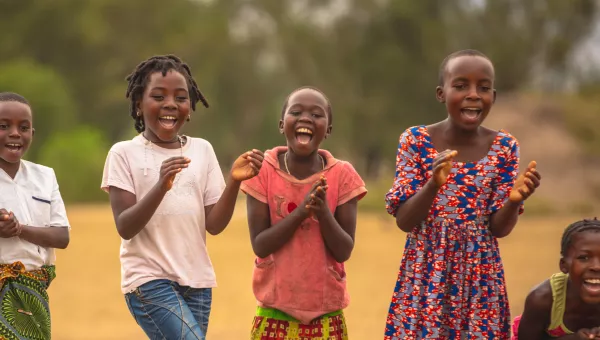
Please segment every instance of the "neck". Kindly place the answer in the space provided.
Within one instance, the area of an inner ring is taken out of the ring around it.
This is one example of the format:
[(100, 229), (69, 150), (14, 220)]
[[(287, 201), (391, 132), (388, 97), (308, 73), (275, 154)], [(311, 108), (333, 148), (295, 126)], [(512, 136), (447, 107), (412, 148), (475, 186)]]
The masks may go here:
[(0, 168), (7, 173), (13, 180), (20, 167), (20, 161), (16, 163), (10, 163), (0, 158)]
[(299, 155), (295, 153), (289, 148), (287, 152), (283, 154), (284, 159), (282, 163), (287, 164), (287, 172), (294, 176), (298, 178), (305, 178), (310, 176), (320, 171), (324, 168), (324, 158), (318, 154), (317, 150), (308, 155), (304, 156)]
[(180, 138), (182, 138), (178, 135), (173, 139), (168, 141), (164, 141), (162, 140), (152, 133), (151, 133), (146, 130), (142, 134), (143, 137), (147, 140), (155, 144), (169, 144), (180, 143)]
[(459, 145), (464, 144), (470, 144), (475, 139), (479, 137), (480, 131), (480, 126), (472, 130), (468, 130), (459, 128), (453, 125), (451, 121), (447, 119), (443, 125), (442, 123), (442, 134), (443, 138), (447, 141), (452, 141), (451, 144), (455, 144)]

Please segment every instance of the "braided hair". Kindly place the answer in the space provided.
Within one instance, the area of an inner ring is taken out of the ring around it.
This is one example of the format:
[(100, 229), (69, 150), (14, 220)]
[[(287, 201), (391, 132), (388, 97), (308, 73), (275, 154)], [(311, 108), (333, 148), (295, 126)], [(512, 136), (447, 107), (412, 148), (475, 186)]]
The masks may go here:
[(321, 94), (326, 99), (327, 103), (327, 112), (329, 125), (332, 125), (332, 109), (330, 101), (323, 91), (315, 87), (309, 86), (302, 86), (292, 91), (287, 97), (284, 103), (281, 114), (281, 116), (282, 120), (288, 107), (289, 98), (295, 93), (301, 90), (305, 89), (309, 89), (317, 92)]
[(584, 219), (573, 223), (566, 228), (563, 234), (561, 242), (561, 256), (565, 256), (572, 242), (573, 235), (583, 232), (587, 231), (600, 232), (600, 221), (596, 217), (592, 219)]
[(143, 117), (137, 115), (137, 111), (136, 106), (137, 102), (141, 100), (146, 87), (149, 81), (151, 75), (157, 72), (161, 72), (164, 77), (169, 70), (174, 70), (182, 74), (185, 78), (187, 83), (190, 96), (191, 108), (195, 111), (196, 104), (199, 100), (207, 109), (209, 106), (208, 102), (198, 88), (196, 81), (193, 78), (190, 67), (178, 57), (174, 55), (161, 55), (154, 56), (140, 63), (126, 79), (129, 82), (126, 93), (126, 98), (131, 98), (130, 111), (130, 115), (135, 121), (135, 130), (140, 133), (144, 131), (145, 127)]
[(10, 92), (0, 92), (0, 102), (17, 102), (30, 106), (30, 103), (22, 96), (16, 93)]
[(439, 69), (438, 78), (439, 86), (443, 86), (445, 80), (444, 78), (448, 62), (453, 59), (464, 56), (468, 56), (481, 57), (488, 60), (493, 65), (490, 58), (481, 52), (473, 49), (466, 49), (464, 50), (460, 50), (452, 53), (445, 58), (440, 65)]

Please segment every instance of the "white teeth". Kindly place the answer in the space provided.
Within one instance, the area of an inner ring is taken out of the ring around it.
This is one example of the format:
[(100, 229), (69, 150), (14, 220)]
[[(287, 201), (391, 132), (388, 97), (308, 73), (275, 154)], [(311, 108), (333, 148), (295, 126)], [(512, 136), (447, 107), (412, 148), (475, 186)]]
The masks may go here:
[(303, 133), (312, 135), (312, 131), (308, 130), (310, 129), (304, 128), (300, 128), (295, 131), (298, 133)]
[(481, 111), (481, 109), (475, 108), (463, 108), (463, 110), (470, 111)]
[(585, 283), (594, 284), (600, 284), (600, 279), (587, 279), (586, 278)]
[(172, 120), (176, 120), (177, 118), (173, 116), (162, 116), (164, 117), (160, 117), (159, 119)]
[(16, 144), (10, 143), (8, 144), (7, 145), (7, 146), (12, 147), (21, 147), (21, 144)]

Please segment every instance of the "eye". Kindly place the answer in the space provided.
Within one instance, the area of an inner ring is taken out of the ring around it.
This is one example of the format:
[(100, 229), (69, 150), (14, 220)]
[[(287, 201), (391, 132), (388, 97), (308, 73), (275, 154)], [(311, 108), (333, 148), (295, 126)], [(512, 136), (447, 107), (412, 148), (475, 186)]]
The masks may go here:
[(21, 129), (22, 132), (26, 132), (30, 130), (31, 128), (28, 126), (22, 126)]
[(301, 112), (296, 110), (292, 111), (290, 111), (289, 114), (296, 116), (300, 114), (301, 114)]
[(465, 84), (455, 84), (453, 87), (459, 90), (462, 90), (467, 88), (467, 85)]
[(483, 86), (479, 88), (481, 89), (481, 90), (485, 92), (487, 92), (491, 90), (491, 89), (492, 88)]
[(188, 97), (181, 96), (176, 98), (178, 101), (187, 101), (188, 99)]
[(4, 130), (8, 128), (8, 125), (4, 124), (0, 124), (0, 129)]
[(323, 115), (319, 112), (314, 112), (313, 111), (312, 116), (316, 118), (323, 117)]
[(164, 96), (154, 95), (150, 96), (155, 100), (160, 101), (164, 100)]
[(589, 259), (589, 256), (587, 255), (580, 255), (576, 258), (579, 260), (585, 261)]

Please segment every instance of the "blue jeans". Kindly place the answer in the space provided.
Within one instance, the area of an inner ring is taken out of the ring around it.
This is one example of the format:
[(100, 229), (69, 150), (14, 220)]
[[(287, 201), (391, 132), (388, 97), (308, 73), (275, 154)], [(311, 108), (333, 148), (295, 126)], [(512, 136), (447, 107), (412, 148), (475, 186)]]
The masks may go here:
[(125, 295), (126, 302), (137, 323), (151, 340), (205, 340), (212, 301), (212, 288), (198, 289), (180, 285), (169, 280), (159, 279), (143, 284), (134, 291)]

